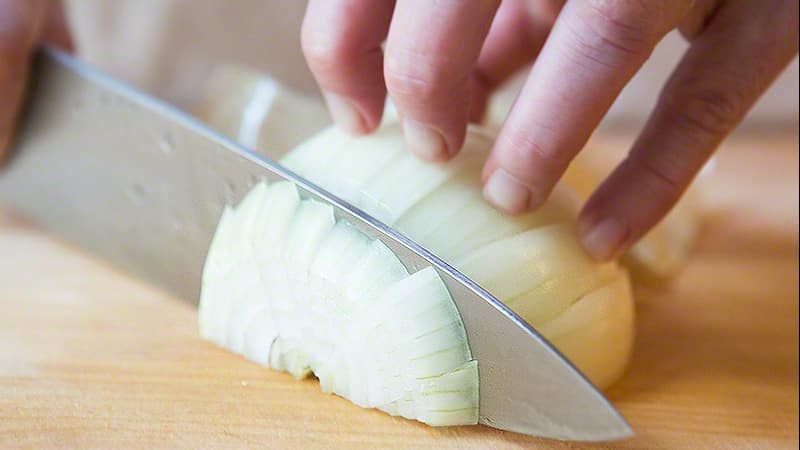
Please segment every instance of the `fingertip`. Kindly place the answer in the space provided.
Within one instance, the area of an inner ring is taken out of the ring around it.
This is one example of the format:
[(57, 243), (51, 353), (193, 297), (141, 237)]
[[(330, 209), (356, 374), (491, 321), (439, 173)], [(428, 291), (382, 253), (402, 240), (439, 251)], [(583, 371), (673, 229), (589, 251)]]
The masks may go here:
[(385, 38), (392, 15), (393, 4), (383, 1), (359, 0), (313, 0), (308, 2), (301, 30), (301, 47), (309, 68), (321, 89), (333, 120), (340, 128), (349, 133), (359, 135), (371, 132), (379, 126), (386, 94), (386, 90), (382, 75), (383, 55), (381, 44)]
[(481, 173), (482, 193), (485, 200), (497, 209), (508, 214), (516, 215), (537, 209), (549, 198), (549, 192), (530, 182), (530, 174), (520, 172), (519, 167), (509, 167), (508, 163), (503, 164), (498, 156), (497, 150), (494, 148), (484, 165)]
[(403, 119), (403, 131), (407, 149), (413, 154), (425, 161), (437, 163), (444, 162), (450, 159), (451, 153), (444, 137), (441, 132), (430, 126), (422, 124), (414, 120), (408, 119)]
[(496, 159), (494, 155), (494, 151), (492, 151), (486, 161), (483, 167), (481, 174), (481, 182), (484, 186), (488, 181), (489, 178), (494, 171), (497, 167)]
[(323, 96), (332, 119), (336, 125), (348, 133), (356, 135), (360, 135), (371, 132), (376, 126), (370, 126), (363, 115), (352, 102), (337, 94), (329, 93), (324, 93)]
[(578, 222), (578, 233), (581, 244), (587, 253), (593, 258), (599, 261), (609, 261), (615, 259), (621, 255), (625, 248), (626, 243), (630, 235), (630, 228), (622, 221), (615, 217), (611, 216), (596, 220), (582, 215)]
[(534, 196), (530, 188), (523, 183), (516, 177), (504, 169), (498, 168), (489, 175), (484, 185), (482, 193), (487, 202), (497, 209), (505, 213), (515, 215), (521, 214), (531, 209), (532, 202), (540, 203), (538, 196)]
[(614, 180), (606, 180), (590, 197), (582, 208), (577, 220), (577, 234), (580, 242), (587, 254), (597, 261), (604, 262), (616, 259), (623, 253), (632, 242), (634, 237), (633, 228), (629, 215), (624, 207), (625, 201), (614, 195), (614, 190), (610, 188)]

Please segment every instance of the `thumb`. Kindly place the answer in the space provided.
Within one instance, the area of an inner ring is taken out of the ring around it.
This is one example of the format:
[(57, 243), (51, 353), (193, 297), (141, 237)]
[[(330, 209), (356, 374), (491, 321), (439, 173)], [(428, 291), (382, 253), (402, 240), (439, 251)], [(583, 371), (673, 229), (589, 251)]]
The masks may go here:
[(41, 39), (47, 18), (48, 2), (44, 0), (0, 0), (0, 162), (6, 155), (9, 147), (23, 97), (29, 68), (30, 55)]

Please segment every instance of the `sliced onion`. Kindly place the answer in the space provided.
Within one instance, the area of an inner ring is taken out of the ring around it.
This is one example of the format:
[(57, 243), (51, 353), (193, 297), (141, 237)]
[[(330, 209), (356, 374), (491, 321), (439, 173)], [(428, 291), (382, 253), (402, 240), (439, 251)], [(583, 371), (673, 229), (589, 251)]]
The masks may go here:
[(226, 210), (210, 247), (204, 272), (200, 309), (200, 326), (203, 336), (256, 362), (301, 378), (316, 374), (324, 391), (336, 393), (363, 407), (375, 408), (433, 425), (477, 424), (478, 404), (478, 362), (472, 359), (461, 317), (439, 275), (429, 266), (410, 275), (393, 253), (379, 241), (373, 240), (345, 222), (335, 220), (331, 206), (314, 200), (301, 200), (295, 187), (287, 182), (257, 185), (236, 208)]
[[(563, 185), (552, 199), (537, 211), (517, 217), (505, 216), (489, 206), (482, 198), (479, 181), (481, 166), (493, 143), (491, 133), (478, 127), (470, 127), (464, 147), (451, 164), (433, 165), (420, 161), (408, 152), (398, 150), (404, 144), (399, 123), (387, 122), (378, 132), (364, 137), (354, 138), (333, 127), (326, 129), (294, 150), (282, 161), (286, 166), (386, 222), (452, 264), (505, 303), (548, 337), (549, 326), (589, 299), (615, 297), (614, 301), (632, 310), (631, 290), (605, 288), (629, 284), (627, 274), (615, 263), (597, 264), (585, 254), (575, 236), (573, 220), (576, 211), (575, 196)], [(574, 340), (559, 349), (598, 386), (605, 387), (614, 381), (626, 365), (632, 341), (633, 313), (616, 315), (613, 324), (620, 332), (598, 335), (584, 341)], [(322, 171), (317, 161), (332, 150), (339, 162), (336, 170)], [(587, 329), (609, 322), (600, 313), (586, 316), (581, 325)], [(362, 158), (365, 148), (392, 156)], [(585, 351), (586, 348), (604, 348), (604, 352)]]
[[(472, 358), (462, 320), (444, 284), (431, 267), (410, 274), (388, 248), (344, 222), (336, 220), (329, 205), (300, 197), (293, 184), (258, 184), (237, 207), (225, 211), (210, 249), (203, 277), (200, 318), (201, 331), (206, 338), (261, 364), (300, 377), (316, 374), (322, 389), (347, 398), (356, 404), (436, 425), (476, 424), (479, 400), (479, 362)], [(437, 165), (424, 164), (405, 150), (400, 125), (386, 122), (377, 133), (357, 139), (333, 128), (325, 129), (285, 156), (281, 163), (409, 236), (456, 267), (507, 304), (542, 333), (597, 385), (605, 388), (621, 374), (629, 356), (633, 337), (633, 305), (627, 274), (614, 263), (597, 264), (584, 253), (576, 239), (574, 229), (575, 196), (563, 187), (542, 209), (515, 218), (501, 214), (484, 202), (480, 192), (480, 168), (492, 143), (492, 135), (478, 128), (470, 128), (464, 149), (452, 163)]]

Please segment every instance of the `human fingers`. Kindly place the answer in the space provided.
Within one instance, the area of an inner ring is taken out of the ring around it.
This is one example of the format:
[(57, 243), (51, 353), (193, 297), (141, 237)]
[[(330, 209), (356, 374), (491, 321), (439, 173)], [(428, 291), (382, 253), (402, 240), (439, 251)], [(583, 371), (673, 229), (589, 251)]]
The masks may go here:
[(665, 86), (652, 115), (628, 156), (596, 191), (585, 206), (579, 221), (579, 231), (585, 248), (598, 259), (610, 259), (620, 254), (639, 239), (669, 211), (722, 140), (740, 121), (747, 111), (798, 52), (798, 1), (777, 1), (765, 2), (732, 1), (723, 3), (705, 23), (705, 28), (696, 28), (691, 32), (696, 34), (689, 49)]
[(649, 56), (657, 42), (676, 25), (689, 9), (690, 1), (583, 0), (567, 2), (559, 15), (551, 32), (499, 134), (491, 155), (483, 171), (484, 197), (497, 208), (510, 213), (520, 213), (537, 207), (545, 200), (573, 157), (579, 151), (621, 90)]
[(464, 140), (471, 102), (471, 82), (474, 68), (500, 0), (445, 0), (434, 2), (427, 0), (398, 0), (386, 44), (384, 74), (389, 94), (401, 117), (407, 146), (411, 152), (428, 161), (443, 161), (454, 155), (460, 148)]
[(321, 89), (332, 116), (337, 125), (352, 133), (359, 134), (372, 131), (380, 122), (386, 94), (383, 72), (384, 57), (381, 45), (387, 34), (394, 7), (394, 0), (310, 0), (303, 20), (301, 36), (303, 51), (310, 68)]

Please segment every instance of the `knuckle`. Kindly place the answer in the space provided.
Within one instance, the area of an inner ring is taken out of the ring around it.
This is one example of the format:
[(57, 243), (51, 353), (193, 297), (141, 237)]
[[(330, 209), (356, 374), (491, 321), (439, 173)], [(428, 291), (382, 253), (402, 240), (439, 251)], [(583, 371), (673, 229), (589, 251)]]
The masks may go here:
[(584, 4), (580, 30), (578, 34), (583, 38), (579, 42), (590, 50), (595, 51), (601, 49), (628, 56), (646, 57), (651, 51), (661, 34), (661, 28), (660, 24), (663, 20), (663, 7), (659, 1), (609, 0), (591, 0)]
[(538, 173), (560, 173), (568, 165), (570, 158), (566, 152), (561, 152), (550, 149), (543, 145), (539, 139), (538, 139), (528, 131), (512, 129), (506, 138), (503, 147), (507, 149), (507, 155), (506, 162), (508, 166), (529, 174)]
[(521, 8), (523, 13), (527, 13), (530, 17), (534, 17), (541, 20), (544, 23), (551, 25), (555, 22), (563, 6), (563, 1), (559, 0), (540, 0), (536, 1), (526, 1), (504, 2), (500, 3), (503, 5), (512, 4)]
[(674, 173), (675, 171), (654, 163), (650, 160), (646, 158), (629, 157), (625, 160), (632, 172), (638, 172), (644, 174), (647, 191), (652, 192), (655, 199), (659, 199), (663, 202), (670, 203), (678, 199), (681, 195), (684, 189), (684, 183), (682, 179)]
[(384, 77), (387, 89), (395, 99), (412, 101), (424, 104), (434, 102), (439, 99), (450, 98), (450, 94), (466, 84), (466, 77), (454, 74), (449, 65), (441, 61), (433, 62), (426, 62), (424, 55), (422, 59), (408, 58), (399, 58), (387, 52), (384, 68)]
[(734, 90), (724, 90), (716, 88), (706, 88), (698, 90), (686, 90), (663, 97), (665, 111), (667, 115), (676, 125), (688, 130), (714, 136), (726, 134), (738, 123), (744, 112), (743, 102), (740, 95)]
[(609, 26), (611, 30), (642, 32), (650, 31), (652, 27), (660, 24), (665, 16), (669, 1), (649, 0), (588, 0), (587, 4), (590, 13), (603, 24)]
[(301, 36), (301, 46), (305, 57), (309, 65), (313, 71), (322, 72), (336, 71), (344, 65), (353, 52), (344, 36), (334, 32), (333, 34), (324, 34), (317, 32), (313, 32), (303, 29)]
[(678, 196), (682, 189), (682, 183), (680, 178), (675, 174), (675, 170), (670, 170), (666, 167), (655, 164), (647, 159), (633, 159), (634, 163), (647, 174), (655, 181), (661, 186), (663, 191), (670, 197)]
[(342, 45), (334, 39), (320, 39), (316, 33), (303, 33), (301, 42), (303, 50), (303, 54), (312, 70), (329, 70), (337, 67), (342, 56), (345, 52)]

